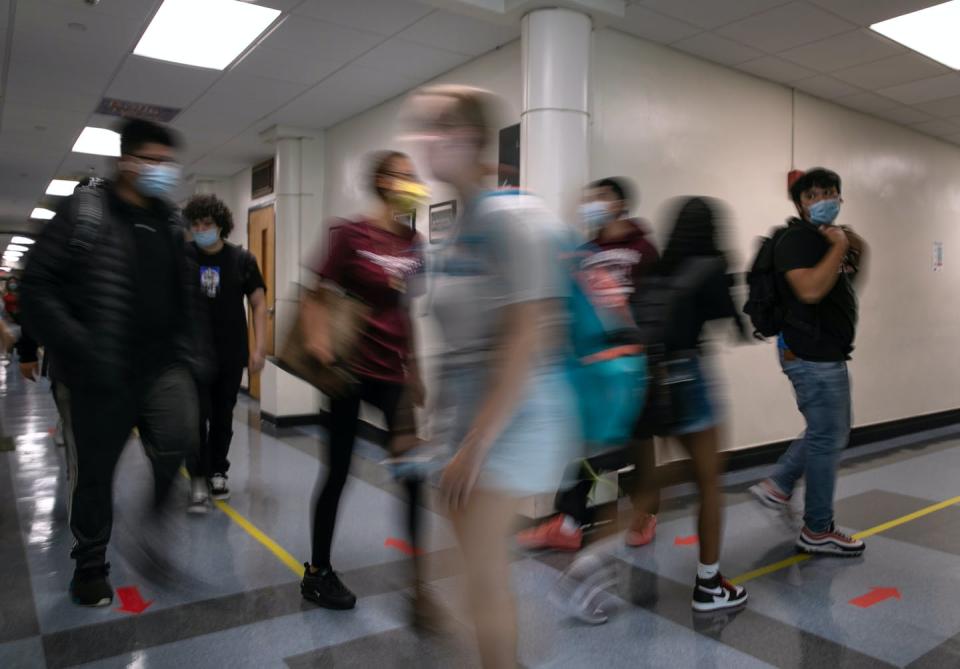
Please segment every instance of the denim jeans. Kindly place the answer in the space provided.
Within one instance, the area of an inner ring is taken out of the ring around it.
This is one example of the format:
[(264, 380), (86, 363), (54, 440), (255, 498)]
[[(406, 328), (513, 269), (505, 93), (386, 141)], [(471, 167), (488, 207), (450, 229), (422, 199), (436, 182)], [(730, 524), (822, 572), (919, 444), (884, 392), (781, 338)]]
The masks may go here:
[(807, 427), (803, 435), (794, 441), (778, 462), (772, 481), (786, 494), (792, 494), (796, 483), (802, 476), (806, 476), (804, 523), (813, 532), (827, 531), (833, 521), (833, 500), (835, 488), (837, 463), (840, 453), (848, 443), (851, 424), (851, 401), (849, 377), (846, 362), (814, 362), (797, 359), (785, 360), (784, 351), (779, 351), (782, 368), (794, 387), (798, 407), (805, 419)]

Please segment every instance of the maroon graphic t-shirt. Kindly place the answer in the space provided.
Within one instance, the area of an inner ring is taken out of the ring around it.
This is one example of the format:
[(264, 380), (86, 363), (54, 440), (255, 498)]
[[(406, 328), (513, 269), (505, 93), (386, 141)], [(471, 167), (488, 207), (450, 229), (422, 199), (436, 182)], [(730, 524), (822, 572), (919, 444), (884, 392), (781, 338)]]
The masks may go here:
[(409, 300), (411, 288), (421, 282), (412, 280), (423, 272), (422, 241), (413, 230), (399, 235), (381, 228), (366, 220), (358, 220), (331, 227), (331, 249), (324, 260), (312, 267), (320, 278), (334, 283), (365, 302), (371, 309), (352, 367), (357, 374), (395, 383), (404, 383), (406, 362), (410, 352)]
[(592, 299), (609, 308), (626, 308), (635, 293), (641, 286), (643, 276), (658, 262), (659, 256), (655, 247), (648, 239), (643, 224), (635, 220), (630, 220), (634, 227), (627, 235), (614, 240), (602, 240), (598, 237), (592, 240), (583, 248), (588, 251), (581, 262), (581, 270), (587, 278)]

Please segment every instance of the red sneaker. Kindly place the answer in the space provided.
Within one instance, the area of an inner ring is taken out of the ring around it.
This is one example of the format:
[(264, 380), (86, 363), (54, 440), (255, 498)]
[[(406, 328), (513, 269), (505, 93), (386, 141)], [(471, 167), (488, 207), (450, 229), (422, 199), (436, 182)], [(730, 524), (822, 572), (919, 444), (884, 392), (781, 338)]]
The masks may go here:
[(644, 546), (652, 542), (655, 536), (657, 521), (656, 515), (648, 514), (642, 517), (640, 521), (634, 520), (625, 535), (625, 542), (628, 547), (639, 547)]
[(539, 550), (548, 549), (574, 552), (582, 548), (583, 530), (579, 528), (572, 532), (566, 532), (563, 528), (564, 515), (560, 514), (534, 527), (516, 534), (517, 543), (521, 548), (529, 550)]

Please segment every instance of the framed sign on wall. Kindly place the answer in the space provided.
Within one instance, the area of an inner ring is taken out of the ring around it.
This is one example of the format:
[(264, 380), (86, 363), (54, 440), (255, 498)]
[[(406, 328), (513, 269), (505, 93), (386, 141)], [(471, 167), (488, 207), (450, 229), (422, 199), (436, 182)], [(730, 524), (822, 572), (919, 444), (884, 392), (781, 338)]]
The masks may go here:
[(457, 202), (453, 200), (431, 205), (429, 209), (429, 243), (439, 243), (448, 238), (456, 220), (457, 212)]

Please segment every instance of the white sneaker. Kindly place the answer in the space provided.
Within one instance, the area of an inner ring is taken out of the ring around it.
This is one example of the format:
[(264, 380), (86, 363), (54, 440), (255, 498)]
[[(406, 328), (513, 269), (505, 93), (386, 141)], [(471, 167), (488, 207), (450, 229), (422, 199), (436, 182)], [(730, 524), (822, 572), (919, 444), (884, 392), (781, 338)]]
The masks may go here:
[(187, 509), (188, 513), (195, 514), (206, 514), (209, 509), (209, 493), (207, 483), (205, 479), (200, 477), (191, 478), (191, 489), (189, 503)]
[(215, 500), (228, 500), (230, 497), (230, 492), (227, 485), (227, 475), (220, 473), (215, 473), (209, 480), (210, 496)]

